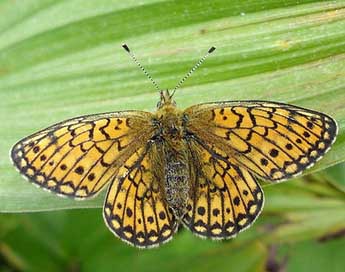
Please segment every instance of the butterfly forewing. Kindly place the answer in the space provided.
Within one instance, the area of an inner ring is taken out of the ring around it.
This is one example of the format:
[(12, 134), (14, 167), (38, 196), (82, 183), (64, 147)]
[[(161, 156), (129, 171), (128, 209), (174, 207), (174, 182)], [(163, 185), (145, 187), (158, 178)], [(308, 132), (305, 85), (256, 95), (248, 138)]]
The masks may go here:
[(183, 219), (183, 223), (194, 233), (200, 236), (218, 239), (225, 239), (231, 237), (252, 224), (259, 214), (263, 205), (263, 193), (260, 187), (254, 178), (246, 169), (239, 166), (232, 159), (219, 149), (211, 148), (207, 143), (191, 138), (188, 144), (190, 152), (190, 159), (193, 165), (194, 190), (191, 194), (187, 208), (188, 211)]
[(100, 191), (103, 187), (117, 172), (123, 161), (134, 152), (150, 138), (153, 130), (150, 121), (151, 113), (135, 111), (137, 112), (118, 112), (92, 115), (71, 119), (57, 124), (25, 138), (17, 143), (12, 149), (11, 156), (15, 165), (21, 173), (34, 183), (42, 187), (59, 194), (79, 198), (89, 197)]
[(149, 142), (147, 146), (140, 149), (131, 156), (123, 165), (120, 169), (118, 174), (109, 188), (104, 207), (104, 217), (107, 224), (113, 233), (126, 242), (135, 246), (145, 248), (157, 246), (171, 239), (178, 227), (178, 223), (174, 216), (168, 208), (162, 192), (162, 187), (164, 176), (160, 175), (155, 166), (156, 149)]
[(243, 167), (264, 179), (275, 181), (282, 180), (296, 175), (313, 164), (324, 155), (334, 141), (337, 133), (337, 126), (335, 121), (325, 114), (282, 103), (258, 101), (235, 101), (231, 102), (209, 103), (189, 107), (185, 112), (188, 117), (187, 130), (210, 145), (219, 148), (234, 159), (237, 165)]

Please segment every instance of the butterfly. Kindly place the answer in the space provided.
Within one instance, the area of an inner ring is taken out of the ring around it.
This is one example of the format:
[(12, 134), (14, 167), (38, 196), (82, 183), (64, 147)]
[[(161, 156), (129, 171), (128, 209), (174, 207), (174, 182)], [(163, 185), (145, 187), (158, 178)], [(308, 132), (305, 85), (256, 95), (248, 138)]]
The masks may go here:
[[(25, 138), (16, 143), (11, 152), (11, 158), (16, 168), (33, 183), (58, 195), (79, 199), (86, 199), (94, 196), (108, 185), (103, 211), (105, 223), (116, 236), (131, 245), (142, 248), (154, 247), (171, 240), (181, 223), (199, 237), (217, 239), (230, 238), (252, 225), (262, 210), (264, 203), (264, 195), (257, 178), (275, 183), (295, 176), (310, 167), (328, 151), (335, 140), (337, 132), (337, 122), (326, 114), (283, 103), (264, 101), (235, 101), (198, 104), (183, 110), (178, 109), (173, 99), (175, 91), (205, 59), (216, 48), (212, 47), (206, 54), (179, 83), (173, 91), (161, 91), (156, 113), (141, 111), (121, 111), (83, 116), (67, 120), (51, 126)], [(158, 85), (140, 64), (127, 46), (122, 45), (159, 91)]]

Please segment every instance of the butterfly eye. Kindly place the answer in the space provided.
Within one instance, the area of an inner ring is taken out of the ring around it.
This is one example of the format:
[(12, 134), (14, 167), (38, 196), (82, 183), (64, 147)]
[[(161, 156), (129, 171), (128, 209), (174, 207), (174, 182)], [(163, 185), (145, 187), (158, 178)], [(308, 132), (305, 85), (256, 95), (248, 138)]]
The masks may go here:
[(183, 114), (182, 119), (182, 126), (185, 126), (187, 123), (189, 119), (187, 114)]
[(156, 119), (152, 119), (152, 123), (155, 128), (159, 128), (161, 126), (161, 122), (160, 121)]

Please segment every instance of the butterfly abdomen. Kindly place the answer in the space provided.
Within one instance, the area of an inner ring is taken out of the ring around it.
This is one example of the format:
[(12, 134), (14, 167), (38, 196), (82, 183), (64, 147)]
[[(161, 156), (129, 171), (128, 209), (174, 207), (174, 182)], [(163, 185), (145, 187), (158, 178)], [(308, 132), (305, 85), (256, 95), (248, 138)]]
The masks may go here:
[(183, 156), (174, 151), (170, 150), (167, 153), (166, 161), (165, 174), (165, 179), (164, 186), (165, 190), (166, 200), (169, 206), (177, 218), (182, 218), (186, 211), (187, 204), (189, 193), (189, 177), (188, 164), (186, 160), (185, 161)]

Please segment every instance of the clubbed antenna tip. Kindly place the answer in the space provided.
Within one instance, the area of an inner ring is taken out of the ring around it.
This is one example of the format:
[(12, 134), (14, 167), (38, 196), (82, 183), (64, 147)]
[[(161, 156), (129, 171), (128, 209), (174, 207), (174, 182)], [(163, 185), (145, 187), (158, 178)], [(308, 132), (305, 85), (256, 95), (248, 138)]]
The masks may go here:
[(214, 52), (216, 48), (212, 46), (208, 51), (209, 54), (213, 52), (213, 50)]
[(130, 50), (128, 46), (126, 45), (128, 44), (123, 44), (122, 46), (129, 54), (130, 52)]

